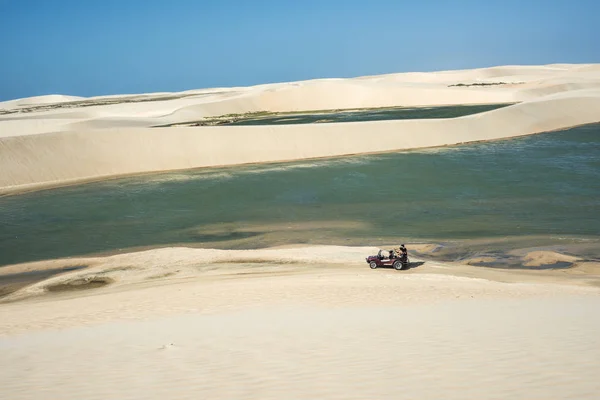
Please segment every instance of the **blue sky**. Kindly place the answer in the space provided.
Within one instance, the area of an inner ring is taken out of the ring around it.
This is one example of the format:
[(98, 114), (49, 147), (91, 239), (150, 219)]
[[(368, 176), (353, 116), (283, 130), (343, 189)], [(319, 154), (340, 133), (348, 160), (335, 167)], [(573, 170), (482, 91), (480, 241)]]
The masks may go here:
[(433, 1), (351, 0), (245, 1), (233, 0), (0, 0), (0, 100), (55, 93), (84, 96), (163, 91), (178, 91), (205, 87), (236, 86), (327, 77), (347, 77), (395, 72), (472, 68), (508, 64), (583, 63), (600, 62), (600, 1), (578, 0)]

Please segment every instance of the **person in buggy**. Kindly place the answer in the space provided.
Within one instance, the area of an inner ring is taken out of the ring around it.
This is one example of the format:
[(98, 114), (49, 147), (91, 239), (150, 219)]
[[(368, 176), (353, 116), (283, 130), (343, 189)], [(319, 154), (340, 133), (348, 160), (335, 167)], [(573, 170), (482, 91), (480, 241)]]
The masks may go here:
[(404, 244), (402, 244), (396, 249), (392, 249), (386, 252), (385, 250), (380, 250), (378, 253), (378, 257), (380, 260), (387, 259), (394, 259), (398, 258), (402, 260), (406, 260), (408, 255), (407, 250)]
[(399, 248), (390, 250), (386, 250), (380, 249), (376, 255), (364, 258), (369, 265), (371, 269), (375, 269), (379, 267), (392, 266), (397, 270), (405, 269), (409, 269), (410, 265), (409, 261), (406, 247), (402, 244)]
[(399, 248), (396, 250), (395, 251), (398, 256), (401, 260), (406, 260), (408, 256), (407, 251), (407, 250), (404, 244), (401, 244)]

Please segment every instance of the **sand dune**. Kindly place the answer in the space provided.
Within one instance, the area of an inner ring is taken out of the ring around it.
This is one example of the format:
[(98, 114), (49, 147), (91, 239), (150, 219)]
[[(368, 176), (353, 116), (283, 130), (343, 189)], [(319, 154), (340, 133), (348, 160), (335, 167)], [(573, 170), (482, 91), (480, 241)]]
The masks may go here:
[(500, 139), (564, 128), (598, 121), (600, 114), (600, 91), (588, 90), (562, 93), (481, 114), (446, 120), (412, 120), (338, 124), (236, 127), (170, 128), (117, 128), (60, 132), (3, 138), (0, 142), (0, 170), (4, 171), (0, 178), (0, 186), (3, 191), (20, 190), (32, 187), (58, 185), (62, 183), (144, 172), (247, 163), (283, 161), (446, 145), (476, 141)]
[[(0, 108), (12, 113), (0, 116), (0, 191), (4, 193), (120, 175), (156, 171), (248, 163), (282, 161), (448, 145), (473, 141), (492, 140), (536, 133), (600, 121), (600, 65), (564, 65), (558, 64), (545, 66), (509, 66), (470, 70), (396, 74), (348, 79), (330, 79), (265, 85), (243, 88), (211, 89), (174, 93), (99, 97), (74, 101), (69, 97), (47, 96), (2, 103)], [(456, 104), (497, 103), (516, 102), (520, 104), (490, 112), (453, 119), (417, 121), (413, 120), (288, 126), (149, 128), (158, 125), (180, 123), (217, 115), (258, 111), (291, 111), (396, 106), (425, 106)], [(45, 106), (22, 112), (27, 106), (40, 104)]]
[[(600, 304), (599, 297), (570, 295), (545, 298), (542, 305), (539, 297), (510, 299), (502, 284), (492, 285), (486, 290), (496, 291), (496, 298), (470, 299), (470, 281), (443, 282), (466, 294), (467, 299), (449, 299), (431, 304), (410, 298), (418, 292), (414, 281), (392, 282), (388, 278), (389, 289), (383, 294), (405, 293), (388, 298), (385, 308), (350, 303), (342, 306), (304, 305), (293, 302), (298, 292), (312, 286), (308, 281), (285, 287), (292, 292), (290, 304), (257, 309), (237, 310), (209, 315), (190, 312), (144, 320), (108, 322), (92, 327), (76, 327), (36, 332), (0, 339), (3, 354), (0, 372), (0, 394), (9, 399), (166, 399), (217, 399), (224, 398), (247, 399), (442, 399), (595, 399), (600, 388), (597, 380), (600, 343), (595, 333), (600, 327), (596, 311)], [(336, 285), (321, 284), (308, 293), (335, 301), (369, 288), (369, 284), (356, 281), (351, 290), (342, 290)], [(280, 280), (260, 278), (251, 285), (225, 284), (220, 288), (229, 292), (256, 293), (255, 283), (277, 288)], [(76, 304), (72, 301), (62, 301), (73, 307), (94, 306), (93, 311), (106, 311), (103, 317), (109, 320), (113, 309), (98, 307), (102, 297)], [(202, 296), (178, 297), (177, 301), (201, 302)], [(168, 297), (161, 291), (147, 291), (139, 295)], [(440, 280), (428, 279), (417, 283), (438, 287)], [(180, 287), (188, 293), (206, 288)], [(44, 312), (44, 307), (38, 307), (32, 316)]]
[(77, 96), (57, 95), (44, 95), (42, 96), (38, 96), (1, 102), (0, 103), (0, 109), (12, 109), (21, 107), (25, 107), (38, 105), (53, 104), (78, 100), (85, 99), (82, 97)]
[[(0, 399), (199, 398), (277, 399), (288, 398), (351, 399), (596, 399), (600, 388), (600, 320), (599, 263), (553, 251), (523, 248), (510, 255), (530, 270), (505, 270), (465, 265), (496, 261), (490, 256), (463, 260), (464, 264), (432, 261), (428, 258), (441, 247), (433, 243), (409, 245), (414, 268), (404, 271), (368, 268), (363, 258), (379, 249), (371, 247), (305, 246), (251, 250), (224, 250), (171, 247), (107, 256), (51, 260), (1, 267), (0, 278), (12, 277), (15, 284), (0, 303)], [(63, 96), (45, 96), (0, 103), (0, 194), (126, 174), (210, 166), (292, 160), (447, 145), (520, 136), (600, 121), (600, 65), (555, 64), (544, 66), (507, 66), (460, 71), (396, 74), (350, 79), (335, 79), (142, 95), (101, 96), (86, 99)], [(305, 125), (150, 128), (157, 125), (185, 122), (217, 115), (258, 111), (290, 111), (366, 107), (490, 103), (519, 103), (486, 113), (445, 120), (414, 120)], [(38, 276), (39, 282), (23, 284), (22, 277)], [(566, 269), (542, 270), (550, 265)]]
[[(40, 282), (36, 289), (47, 288), (47, 295), (1, 305), (0, 334), (0, 396), (13, 399), (146, 398), (215, 398), (264, 399), (303, 398), (460, 399), (467, 398), (510, 399), (594, 399), (600, 387), (596, 378), (600, 370), (600, 343), (598, 337), (600, 296), (597, 288), (571, 285), (557, 274), (552, 284), (531, 272), (518, 273), (431, 262), (407, 271), (371, 270), (357, 258), (376, 249), (321, 246), (242, 251), (168, 248), (87, 260), (91, 267)], [(477, 278), (467, 277), (477, 271)]]
[[(0, 269), (0, 278), (27, 273), (62, 270), (66, 272), (30, 285), (3, 298), (1, 302), (10, 302), (44, 295), (57, 289), (84, 289), (89, 286), (108, 284), (112, 288), (127, 287), (154, 279), (165, 278), (180, 280), (220, 276), (240, 273), (244, 275), (271, 273), (313, 273), (315, 269), (332, 268), (338, 272), (345, 269), (358, 270), (367, 268), (365, 257), (377, 253), (380, 248), (361, 246), (355, 247), (322, 245), (318, 246), (297, 246), (248, 250), (229, 250), (177, 247), (161, 248), (102, 257), (73, 258), (41, 261), (5, 266)], [(410, 250), (426, 258), (410, 254), (414, 268), (426, 264), (427, 268), (413, 269), (405, 273), (433, 273), (469, 277), (477, 276), (482, 278), (508, 280), (516, 282), (543, 281), (583, 285), (594, 284), (594, 279), (598, 278), (596, 273), (588, 273), (588, 280), (569, 281), (568, 277), (590, 267), (589, 262), (579, 258), (551, 251), (526, 251), (518, 256), (524, 267), (541, 267), (537, 272), (535, 268), (529, 269), (497, 272), (470, 266), (477, 260), (469, 259), (456, 263), (431, 261), (428, 253), (438, 248), (437, 244), (409, 244)], [(568, 270), (544, 271), (542, 266), (565, 262), (572, 267)], [(537, 273), (544, 272), (544, 276)]]

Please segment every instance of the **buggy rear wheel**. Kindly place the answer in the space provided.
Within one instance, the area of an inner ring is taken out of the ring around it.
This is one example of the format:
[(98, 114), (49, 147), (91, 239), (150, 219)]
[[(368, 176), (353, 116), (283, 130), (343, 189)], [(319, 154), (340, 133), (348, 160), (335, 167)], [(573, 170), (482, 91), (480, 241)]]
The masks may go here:
[(401, 261), (399, 260), (397, 260), (393, 263), (393, 267), (397, 270), (401, 270), (403, 269), (403, 265)]

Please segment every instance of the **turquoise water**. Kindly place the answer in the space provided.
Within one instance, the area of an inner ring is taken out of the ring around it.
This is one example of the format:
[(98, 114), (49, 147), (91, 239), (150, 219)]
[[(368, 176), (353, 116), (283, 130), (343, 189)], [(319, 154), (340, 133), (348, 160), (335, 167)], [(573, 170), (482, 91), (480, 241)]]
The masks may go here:
[(522, 246), (526, 242), (538, 245), (551, 244), (562, 239), (597, 240), (600, 236), (600, 125), (590, 125), (573, 129), (510, 140), (436, 149), (313, 161), (175, 172), (121, 179), (0, 198), (0, 265), (35, 260), (113, 251), (124, 251), (128, 248), (180, 244), (222, 248), (252, 248), (291, 243), (328, 243), (358, 245), (371, 245), (409, 241), (500, 240)]

